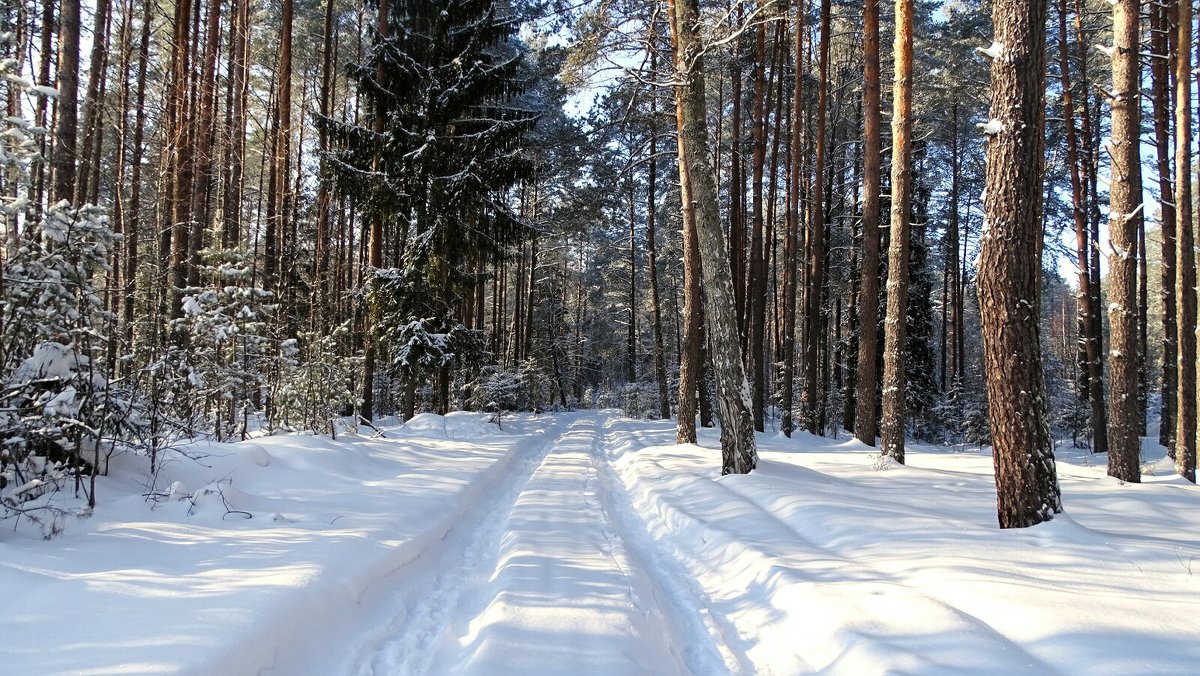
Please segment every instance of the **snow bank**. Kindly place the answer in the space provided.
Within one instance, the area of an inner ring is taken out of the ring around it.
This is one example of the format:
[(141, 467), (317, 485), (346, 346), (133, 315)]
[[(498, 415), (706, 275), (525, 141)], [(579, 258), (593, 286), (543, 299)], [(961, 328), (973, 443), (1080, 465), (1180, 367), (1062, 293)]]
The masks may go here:
[(8, 610), (0, 619), (6, 673), (256, 673), (279, 663), (283, 672), (326, 673), (345, 656), (310, 650), (369, 603), (372, 586), (417, 558), (448, 531), (474, 498), (505, 473), (505, 468), (544, 439), (544, 423), (526, 424), (526, 436), (476, 435), (473, 443), (414, 437), (400, 443), (385, 438), (284, 436), (231, 445), (207, 445), (189, 450), (205, 454), (200, 462), (178, 459), (168, 462), (157, 481), (160, 499), (156, 506), (142, 498), (150, 479), (139, 474), (143, 464), (120, 458), (113, 463), (112, 476), (99, 481), (99, 508), (89, 521), (72, 524), (61, 538), (43, 542), (22, 531), (0, 538), (0, 594)]
[(1123, 485), (1104, 476), (1104, 467), (1059, 463), (1067, 514), (1032, 530), (997, 530), (990, 456), (912, 449), (908, 464), (879, 471), (870, 450), (854, 441), (841, 444), (800, 434), (793, 440), (760, 436), (762, 462), (752, 475), (719, 477), (715, 435), (702, 438), (705, 447), (671, 445), (674, 431), (663, 425), (656, 436), (641, 423), (613, 422), (612, 438), (639, 439), (611, 448), (618, 472), (651, 531), (703, 586), (711, 608), (742, 653), (744, 670), (759, 673), (1079, 673), (1193, 673), (1200, 654), (1200, 624), (1194, 622), (1200, 565), (1200, 524), (1194, 519), (1200, 499), (1197, 488), (1167, 475), (1149, 476), (1143, 485)]

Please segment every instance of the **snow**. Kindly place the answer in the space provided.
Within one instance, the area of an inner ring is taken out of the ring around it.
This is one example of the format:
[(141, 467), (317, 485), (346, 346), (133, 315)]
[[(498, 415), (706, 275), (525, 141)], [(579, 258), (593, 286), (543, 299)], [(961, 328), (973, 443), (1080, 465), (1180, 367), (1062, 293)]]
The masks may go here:
[(1003, 122), (996, 118), (992, 118), (985, 123), (978, 123), (976, 126), (986, 135), (995, 135), (1003, 132), (1004, 128)]
[(1004, 48), (1003, 44), (994, 40), (988, 48), (977, 47), (976, 51), (990, 60), (994, 60), (1000, 58), (1004, 52)]
[(232, 445), (196, 444), (186, 450), (200, 462), (169, 455), (150, 492), (143, 461), (119, 455), (99, 484), (97, 510), (50, 541), (25, 526), (0, 530), (0, 590), (8, 609), (1, 619), (7, 673), (437, 674), (1014, 673), (1194, 673), (1200, 649), (1195, 603), (1200, 565), (1199, 489), (1176, 478), (1158, 446), (1141, 484), (1123, 484), (1105, 476), (1104, 462), (1065, 447), (1057, 451), (1066, 513), (1032, 529), (998, 530), (989, 453), (908, 443), (907, 465), (879, 465), (876, 448), (810, 436), (758, 435), (759, 468), (752, 474), (721, 476), (717, 431), (701, 429), (701, 445), (675, 445), (672, 423), (628, 420), (608, 411), (505, 418), (503, 432), (484, 414), (419, 415), (405, 425), (381, 425), (381, 434), (262, 437)]
[(13, 380), (17, 382), (23, 382), (48, 378), (66, 381), (71, 379), (79, 369), (87, 365), (87, 358), (76, 353), (71, 347), (52, 341), (46, 341), (39, 344), (34, 350), (33, 354), (20, 365), (14, 373)]

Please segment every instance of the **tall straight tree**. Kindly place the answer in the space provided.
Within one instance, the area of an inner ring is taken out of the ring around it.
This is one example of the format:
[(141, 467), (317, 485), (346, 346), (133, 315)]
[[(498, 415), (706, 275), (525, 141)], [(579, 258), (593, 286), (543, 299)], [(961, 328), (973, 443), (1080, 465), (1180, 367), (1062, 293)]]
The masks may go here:
[(1175, 286), (1176, 237), (1175, 204), (1172, 176), (1171, 150), (1170, 63), (1169, 37), (1170, 25), (1168, 3), (1164, 0), (1150, 3), (1150, 62), (1152, 103), (1159, 195), (1161, 230), (1161, 257), (1160, 276), (1163, 338), (1162, 347), (1161, 406), (1159, 443), (1173, 451), (1176, 415), (1177, 373), (1177, 310)]
[(190, 232), (190, 205), (193, 161), (190, 142), (192, 135), (189, 95), (192, 69), (191, 63), (192, 47), (191, 31), (192, 21), (192, 0), (178, 0), (173, 19), (173, 45), (166, 125), (167, 143), (164, 148), (165, 197), (162, 212), (166, 218), (162, 231), (160, 258), (165, 258), (169, 249), (169, 262), (163, 259), (162, 264), (167, 265), (171, 317), (177, 318), (183, 315), (183, 295), (188, 281), (188, 239)]
[[(1067, 159), (1071, 179), (1073, 213), (1076, 232), (1078, 269), (1078, 307), (1077, 318), (1080, 376), (1080, 396), (1091, 404), (1091, 423), (1092, 437), (1095, 441), (1094, 451), (1101, 452), (1107, 448), (1106, 410), (1103, 394), (1101, 339), (1092, 330), (1098, 325), (1090, 320), (1099, 311), (1094, 305), (1094, 296), (1091, 283), (1089, 226), (1086, 188), (1081, 173), (1080, 143), (1075, 124), (1074, 100), (1068, 53), (1066, 22), (1066, 0), (1059, 0), (1059, 69), (1063, 92), (1062, 101), (1067, 143)], [(1083, 105), (1087, 106), (1085, 95)]]
[(1197, 315), (1195, 237), (1193, 222), (1191, 115), (1191, 65), (1192, 13), (1190, 0), (1177, 0), (1175, 80), (1175, 120), (1176, 124), (1175, 167), (1176, 229), (1178, 252), (1176, 284), (1178, 308), (1178, 384), (1175, 452), (1177, 472), (1191, 482), (1196, 482), (1197, 424), (1196, 380), (1197, 370), (1197, 346), (1196, 329)]
[[(361, 389), (359, 418), (368, 421), (372, 420), (374, 415), (374, 386), (376, 363), (378, 355), (378, 341), (374, 329), (377, 313), (372, 310), (366, 320), (367, 325), (362, 332), (364, 342), (363, 377)], [(368, 231), (364, 238), (367, 243), (367, 265), (370, 270), (378, 270), (383, 267), (384, 205), (377, 205), (373, 208), (363, 209), (369, 214)], [(368, 98), (371, 106), (372, 126), (373, 135), (377, 138), (384, 134), (387, 114), (386, 97), (378, 95)], [(389, 0), (378, 0), (376, 24), (376, 48), (380, 50), (390, 37), (389, 22)], [(380, 60), (374, 67), (374, 84), (382, 90), (389, 86), (384, 62)], [(372, 174), (380, 170), (380, 149), (377, 144), (371, 153), (370, 164)], [(371, 279), (373, 290), (378, 290), (378, 278), (372, 274)]]
[(59, 17), (59, 43), (57, 115), (53, 158), (54, 180), (54, 200), (72, 201), (75, 194), (78, 124), (77, 118), (80, 46), (80, 0), (62, 0)]
[(678, 88), (679, 142), (682, 146), (681, 180), (687, 180), (691, 190), (690, 199), (695, 210), (703, 279), (708, 301), (708, 325), (712, 348), (712, 362), (715, 370), (722, 445), (722, 474), (743, 474), (752, 471), (757, 463), (753, 418), (750, 411), (749, 392), (741, 355), (734, 301), (734, 290), (718, 207), (718, 196), (707, 147), (707, 119), (703, 57), (705, 49), (699, 34), (699, 0), (672, 0), (671, 23), (675, 47), (674, 63), (679, 83)]
[[(683, 228), (684, 323), (680, 361), (677, 430), (676, 443), (693, 443), (697, 442), (696, 421), (698, 390), (703, 387), (702, 369), (703, 319), (701, 301), (701, 263), (698, 236), (687, 165), (684, 161), (682, 144), (677, 144)], [(682, 100), (676, 89), (677, 133), (682, 134)]]
[(1042, 209), (1044, 154), (1045, 29), (1047, 9), (1045, 0), (996, 0), (993, 4), (994, 43), (988, 51), (991, 62), (991, 98), (988, 122), (982, 125), (987, 136), (986, 195), (984, 205), (987, 228), (981, 238), (978, 285), (984, 352), (984, 368), (992, 436), (999, 525), (1003, 528), (1027, 527), (1050, 519), (1062, 509), (1047, 415), (1046, 391), (1039, 340), (1039, 301), (1042, 240)]
[[(806, 415), (807, 430), (817, 435), (820, 431), (824, 406), (822, 369), (818, 367), (818, 355), (825, 333), (822, 323), (822, 306), (824, 302), (825, 265), (827, 254), (827, 245), (825, 239), (825, 195), (826, 133), (827, 121), (831, 10), (831, 0), (822, 0), (820, 24), (821, 28), (821, 42), (818, 60), (818, 103), (816, 117), (815, 154), (809, 263), (810, 277), (806, 296), (805, 367), (805, 383), (804, 398), (807, 406)], [(909, 60), (911, 64), (911, 2), (909, 8)], [(898, 35), (904, 26), (901, 19), (897, 26)], [(901, 79), (897, 65), (897, 83)]]
[(875, 446), (877, 433), (877, 386), (876, 365), (878, 357), (878, 321), (880, 245), (881, 135), (881, 82), (879, 44), (879, 0), (864, 0), (863, 52), (864, 83), (863, 96), (864, 142), (862, 229), (862, 254), (858, 309), (859, 336), (858, 340), (856, 408), (854, 427), (855, 436), (864, 443)]
[(796, 0), (794, 27), (794, 78), (790, 127), (790, 153), (788, 191), (787, 225), (784, 252), (784, 296), (782, 354), (782, 413), (781, 428), (786, 437), (790, 437), (795, 427), (793, 403), (795, 360), (796, 304), (798, 281), (798, 233), (800, 226), (800, 188), (803, 147), (801, 140), (804, 74), (800, 66), (803, 52), (804, 18), (804, 0)]
[(764, 251), (764, 177), (767, 143), (766, 100), (767, 94), (766, 57), (766, 23), (760, 21), (755, 32), (755, 69), (751, 126), (751, 211), (751, 241), (749, 253), (745, 341), (751, 389), (753, 418), (756, 431), (764, 431), (765, 385), (765, 337), (767, 273)]
[(913, 0), (896, 0), (896, 26), (894, 44), (894, 86), (893, 90), (891, 200), (889, 260), (887, 287), (888, 303), (885, 326), (882, 440), (882, 453), (901, 463), (905, 461), (905, 330), (907, 311), (909, 253), (911, 236), (910, 209), (912, 190), (911, 144), (912, 98)]
[(1138, 391), (1138, 363), (1139, 359), (1137, 276), (1138, 241), (1137, 233), (1142, 205), (1140, 171), (1139, 0), (1118, 0), (1112, 7), (1114, 44), (1111, 53), (1113, 82), (1110, 100), (1112, 107), (1110, 206), (1109, 232), (1111, 247), (1109, 256), (1110, 390), (1108, 474), (1126, 482), (1140, 482)]
[(278, 68), (276, 76), (275, 110), (274, 119), (271, 162), (264, 242), (264, 286), (269, 290), (274, 289), (279, 280), (281, 247), (280, 242), (285, 236), (287, 216), (287, 196), (289, 181), (291, 122), (292, 58), (293, 0), (281, 0), (281, 13), (280, 45), (278, 51)]
[[(652, 315), (654, 346), (653, 359), (659, 394), (659, 414), (662, 419), (670, 418), (670, 407), (665, 360), (660, 298), (657, 271), (656, 214), (657, 209), (658, 89), (653, 87), (650, 93), (650, 123), (649, 160), (647, 180), (647, 277)], [(651, 77), (658, 78), (658, 33), (656, 25), (652, 22), (649, 39)]]

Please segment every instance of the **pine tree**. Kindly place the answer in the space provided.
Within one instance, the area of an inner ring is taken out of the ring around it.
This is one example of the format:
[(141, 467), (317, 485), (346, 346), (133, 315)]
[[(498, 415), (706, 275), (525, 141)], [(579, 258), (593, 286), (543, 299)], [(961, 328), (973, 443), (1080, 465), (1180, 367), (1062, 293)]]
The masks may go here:
[(1046, 413), (1046, 391), (1039, 338), (1039, 282), (1041, 273), (1044, 148), (1043, 136), (1044, 118), (1046, 1), (1042, 0), (997, 0), (993, 5), (994, 46), (990, 49), (992, 94), (988, 122), (981, 127), (988, 136), (985, 212), (988, 227), (982, 237), (979, 265), (978, 292), (983, 331), (984, 363), (993, 451), (999, 524), (1003, 528), (1027, 527), (1051, 519), (1062, 507)]
[(1138, 307), (1136, 269), (1138, 254), (1137, 231), (1141, 219), (1142, 201), (1140, 142), (1139, 0), (1118, 0), (1112, 8), (1114, 41), (1111, 54), (1113, 81), (1110, 101), (1112, 106), (1110, 213), (1109, 233), (1111, 252), (1108, 258), (1110, 291), (1109, 317), (1111, 325), (1108, 474), (1126, 482), (1140, 482), (1140, 431), (1137, 410), (1138, 374)]
[(677, 88), (678, 141), (681, 146), (681, 178), (689, 187), (689, 201), (694, 206), (704, 284), (710, 304), (707, 324), (712, 342), (721, 430), (723, 457), (722, 474), (744, 474), (753, 470), (757, 464), (753, 417), (751, 413), (750, 393), (743, 366), (734, 313), (734, 288), (717, 206), (717, 190), (708, 158), (703, 48), (698, 31), (699, 8), (697, 0), (674, 0), (671, 9), (671, 28), (674, 41), (676, 71), (684, 83)]

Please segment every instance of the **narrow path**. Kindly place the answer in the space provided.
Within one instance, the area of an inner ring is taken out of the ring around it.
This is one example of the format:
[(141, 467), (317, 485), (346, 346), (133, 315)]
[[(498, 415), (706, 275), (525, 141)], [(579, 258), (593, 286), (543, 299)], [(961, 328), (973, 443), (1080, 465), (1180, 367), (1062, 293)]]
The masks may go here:
[(661, 592), (627, 547), (621, 529), (609, 515), (599, 463), (603, 455), (598, 448), (600, 415), (586, 415), (580, 417), (552, 447), (518, 496), (505, 524), (494, 571), (461, 594), (448, 635), (443, 637), (439, 652), (429, 664), (429, 673), (480, 674), (520, 673), (593, 674), (688, 674), (694, 646), (678, 647), (679, 632), (658, 602)]

